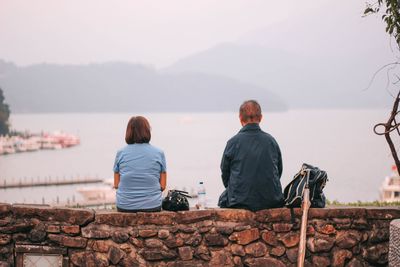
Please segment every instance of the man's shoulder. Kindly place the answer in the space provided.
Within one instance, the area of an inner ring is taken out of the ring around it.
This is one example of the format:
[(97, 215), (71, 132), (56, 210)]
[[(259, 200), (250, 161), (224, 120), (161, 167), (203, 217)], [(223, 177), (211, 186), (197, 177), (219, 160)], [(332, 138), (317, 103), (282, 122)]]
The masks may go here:
[(240, 131), (239, 133), (236, 134), (230, 138), (227, 142), (228, 145), (236, 143), (239, 139), (240, 141), (241, 135)]
[(280, 150), (279, 145), (275, 138), (271, 135), (267, 133), (269, 136), (270, 137), (268, 137), (270, 141), (273, 145), (273, 146), (279, 150), (279, 148)]
[(262, 131), (261, 130), (261, 134), (266, 138), (271, 140), (276, 143), (276, 139), (270, 134), (266, 132)]
[(227, 146), (231, 146), (233, 145), (241, 142), (241, 140), (246, 140), (249, 138), (253, 138), (255, 134), (263, 140), (265, 140), (265, 142), (271, 143), (278, 146), (278, 143), (274, 137), (270, 134), (262, 130), (255, 132), (254, 134), (254, 132), (250, 134), (247, 132), (239, 132), (230, 138), (227, 142)]

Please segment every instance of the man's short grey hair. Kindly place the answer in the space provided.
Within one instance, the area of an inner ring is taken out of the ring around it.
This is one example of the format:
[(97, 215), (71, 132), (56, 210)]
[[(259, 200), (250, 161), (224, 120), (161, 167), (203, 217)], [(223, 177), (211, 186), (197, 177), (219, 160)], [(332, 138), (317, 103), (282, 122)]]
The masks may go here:
[(261, 112), (261, 108), (259, 104), (256, 100), (246, 100), (240, 107), (240, 108), (239, 112), (240, 116), (244, 122), (260, 122), (262, 116)]

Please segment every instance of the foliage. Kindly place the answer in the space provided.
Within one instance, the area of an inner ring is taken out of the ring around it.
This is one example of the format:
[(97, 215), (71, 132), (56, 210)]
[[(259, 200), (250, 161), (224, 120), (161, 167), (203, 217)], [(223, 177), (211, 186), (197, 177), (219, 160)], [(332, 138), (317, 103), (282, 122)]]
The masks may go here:
[(3, 101), (5, 100), (2, 89), (0, 87), (0, 135), (5, 135), (9, 133), (9, 125), (8, 121), (10, 113), (9, 106)]
[(350, 202), (346, 203), (344, 202), (340, 202), (336, 200), (331, 201), (327, 200), (327, 206), (347, 206), (366, 207), (390, 207), (388, 206), (396, 207), (400, 206), (400, 202), (382, 202), (378, 201), (368, 202), (363, 202), (359, 201), (355, 202)]
[[(383, 13), (382, 19), (386, 24), (386, 32), (394, 37), (398, 46), (400, 46), (400, 15), (399, 4), (398, 0), (379, 0), (372, 4), (368, 2), (364, 13), (365, 15)], [(384, 11), (381, 11), (383, 7)]]
[[(374, 4), (368, 3), (364, 11), (364, 15), (376, 14), (383, 13), (382, 18), (386, 25), (386, 32), (395, 39), (399, 51), (400, 49), (400, 11), (399, 9), (400, 5), (399, 0), (378, 0)], [(398, 170), (400, 170), (400, 159), (397, 153), (396, 147), (392, 139), (391, 133), (397, 133), (397, 136), (400, 136), (400, 123), (397, 122), (396, 117), (400, 112), (399, 108), (400, 100), (400, 89), (396, 97), (394, 95), (394, 102), (390, 117), (386, 123), (379, 123), (375, 125), (374, 132), (378, 135), (383, 135), (388, 143), (393, 158)], [(394, 75), (395, 81), (389, 78), (389, 72), (395, 68), (400, 63), (398, 58), (396, 61), (386, 65), (379, 69), (374, 76), (375, 77), (377, 73), (385, 69), (387, 70), (387, 74), (388, 80), (386, 90), (390, 82), (394, 85), (398, 85), (400, 81), (400, 76), (396, 74)], [(380, 132), (378, 128), (384, 129)]]

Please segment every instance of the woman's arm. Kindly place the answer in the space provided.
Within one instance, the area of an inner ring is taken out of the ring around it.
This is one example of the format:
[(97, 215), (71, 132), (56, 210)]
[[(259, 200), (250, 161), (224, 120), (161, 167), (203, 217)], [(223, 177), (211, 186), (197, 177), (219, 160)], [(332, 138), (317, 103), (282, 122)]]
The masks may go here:
[(114, 188), (117, 189), (118, 189), (119, 184), (120, 180), (120, 174), (118, 173), (114, 173)]
[(160, 175), (160, 181), (161, 191), (164, 191), (166, 187), (166, 185), (167, 173), (165, 172), (161, 172)]

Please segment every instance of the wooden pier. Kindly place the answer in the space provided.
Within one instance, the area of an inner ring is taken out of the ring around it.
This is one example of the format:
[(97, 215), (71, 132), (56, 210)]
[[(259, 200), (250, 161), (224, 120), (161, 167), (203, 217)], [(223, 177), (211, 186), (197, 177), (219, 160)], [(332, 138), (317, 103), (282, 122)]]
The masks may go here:
[(64, 178), (54, 177), (50, 177), (38, 178), (36, 179), (32, 178), (28, 179), (26, 178), (22, 179), (18, 179), (18, 181), (13, 180), (12, 178), (11, 182), (6, 180), (0, 180), (0, 189), (20, 188), (29, 187), (52, 186), (59, 186), (68, 185), (81, 184), (100, 183), (104, 180), (97, 177), (73, 177), (69, 178), (63, 177)]
[(103, 209), (110, 209), (115, 208), (116, 203), (115, 199), (106, 199), (104, 200), (96, 200), (82, 201), (70, 202), (70, 201), (57, 204), (57, 203), (52, 204), (51, 206), (55, 207), (59, 207), (84, 208)]

